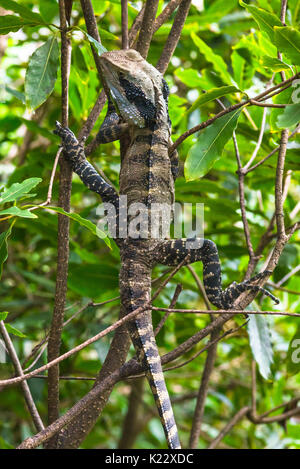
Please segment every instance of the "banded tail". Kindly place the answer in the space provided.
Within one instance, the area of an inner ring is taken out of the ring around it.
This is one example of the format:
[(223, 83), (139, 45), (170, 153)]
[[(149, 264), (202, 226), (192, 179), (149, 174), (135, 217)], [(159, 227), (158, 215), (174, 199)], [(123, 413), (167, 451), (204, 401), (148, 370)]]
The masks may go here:
[[(173, 412), (162, 369), (161, 362), (153, 331), (151, 316), (151, 311), (143, 311), (134, 321), (130, 322), (128, 326), (132, 341), (136, 351), (138, 359), (146, 371), (146, 375), (152, 391), (167, 441), (169, 449), (179, 449), (181, 448)], [(136, 259), (130, 259), (126, 255), (127, 259), (123, 259), (120, 275), (120, 290), (122, 303), (128, 313), (141, 306), (150, 300), (151, 292), (151, 268), (144, 263)]]

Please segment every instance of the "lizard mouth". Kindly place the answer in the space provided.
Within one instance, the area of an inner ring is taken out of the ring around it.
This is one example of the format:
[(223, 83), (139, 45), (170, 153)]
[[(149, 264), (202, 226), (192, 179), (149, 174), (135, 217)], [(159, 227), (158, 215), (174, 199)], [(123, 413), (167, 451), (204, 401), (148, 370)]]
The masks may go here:
[(118, 114), (122, 117), (124, 121), (137, 127), (141, 128), (145, 127), (145, 120), (137, 108), (134, 102), (130, 101), (127, 97), (124, 88), (122, 87), (121, 80), (122, 70), (115, 70), (113, 66), (109, 63), (102, 59), (101, 64), (102, 80), (105, 92), (109, 96), (110, 96)]

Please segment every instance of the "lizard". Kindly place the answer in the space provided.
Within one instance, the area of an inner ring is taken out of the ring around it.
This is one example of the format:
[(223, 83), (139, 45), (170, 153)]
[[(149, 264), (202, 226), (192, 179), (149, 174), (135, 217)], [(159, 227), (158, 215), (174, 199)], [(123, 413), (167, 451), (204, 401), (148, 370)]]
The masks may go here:
[[(101, 76), (104, 88), (109, 100), (108, 113), (96, 137), (97, 143), (107, 143), (118, 139), (127, 132), (130, 138), (130, 144), (121, 161), (119, 192), (99, 174), (86, 158), (83, 143), (79, 143), (72, 131), (56, 122), (55, 133), (61, 137), (65, 157), (69, 160), (73, 170), (88, 188), (100, 195), (103, 202), (112, 204), (116, 211), (116, 225), (119, 226), (121, 221), (129, 226), (133, 216), (124, 216), (119, 209), (121, 196), (127, 196), (128, 214), (133, 204), (139, 204), (141, 214), (148, 220), (148, 229), (145, 234), (141, 228), (138, 236), (121, 237), (119, 230), (115, 237), (115, 241), (120, 250), (121, 266), (119, 280), (121, 304), (126, 314), (150, 302), (151, 296), (151, 273), (154, 266), (159, 263), (164, 265), (175, 266), (182, 262), (186, 264), (198, 261), (203, 262), (203, 282), (207, 296), (211, 303), (221, 309), (230, 309), (240, 294), (248, 290), (264, 292), (277, 303), (277, 299), (263, 288), (255, 284), (257, 280), (268, 276), (271, 272), (265, 271), (244, 282), (234, 283), (222, 291), (221, 267), (217, 246), (212, 240), (201, 238), (193, 239), (193, 249), (187, 239), (169, 239), (161, 237), (151, 238), (151, 209), (155, 211), (156, 203), (171, 207), (174, 201), (174, 182), (177, 176), (178, 164), (177, 152), (169, 155), (171, 124), (168, 111), (168, 86), (161, 73), (144, 59), (135, 49), (104, 52), (100, 57)], [(127, 324), (138, 360), (143, 366), (153, 394), (169, 448), (177, 450), (181, 447), (174, 416), (162, 369), (160, 357), (154, 336), (150, 307)]]

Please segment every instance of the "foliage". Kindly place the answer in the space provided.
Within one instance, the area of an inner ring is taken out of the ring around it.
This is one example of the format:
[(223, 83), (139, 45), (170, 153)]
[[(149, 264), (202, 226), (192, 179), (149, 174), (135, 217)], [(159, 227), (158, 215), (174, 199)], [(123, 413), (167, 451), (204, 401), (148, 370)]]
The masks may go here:
[[(51, 172), (59, 140), (51, 133), (61, 112), (60, 46), (58, 6), (56, 0), (24, 0), (20, 2), (0, 0), (6, 16), (0, 17), (0, 206), (0, 257), (1, 291), (0, 309), (10, 313), (0, 313), (0, 320), (5, 320), (21, 363), (49, 331), (54, 300), (57, 259), (57, 214), (64, 211), (56, 207), (37, 207), (46, 200)], [(171, 91), (169, 103), (174, 141), (187, 130), (221, 111), (218, 99), (227, 107), (256, 96), (264, 91), (273, 76), (273, 86), (282, 82), (280, 72), (284, 70), (287, 80), (299, 70), (300, 35), (298, 29), (299, 0), (289, 0), (285, 28), (279, 18), (280, 2), (276, 0), (244, 3), (231, 0), (205, 0), (203, 10), (192, 5), (176, 49), (165, 76)], [(205, 203), (205, 236), (216, 242), (221, 258), (224, 284), (242, 280), (249, 259), (240, 212), (236, 156), (232, 135), (235, 130), (243, 166), (251, 157), (259, 139), (262, 122), (266, 119), (265, 129), (254, 165), (279, 145), (282, 128), (289, 128), (291, 133), (299, 121), (299, 81), (266, 102), (286, 107), (268, 108), (248, 105), (225, 115), (203, 130), (188, 137), (178, 148), (181, 162), (180, 176), (176, 182), (176, 201)], [(257, 409), (258, 415), (293, 398), (300, 383), (300, 364), (292, 362), (295, 340), (300, 339), (300, 328), (294, 317), (265, 317), (252, 317), (247, 330), (243, 328), (220, 343), (206, 403), (200, 446), (204, 448), (242, 406), (251, 405), (251, 361), (254, 356), (260, 371), (257, 386)], [(118, 296), (119, 254), (113, 241), (109, 247), (96, 234), (98, 197), (83, 186), (74, 175), (71, 200), (70, 259), (66, 319), (92, 300), (101, 302)], [(70, 128), (76, 133), (87, 118), (102, 88), (93, 59), (89, 41), (101, 52), (120, 48), (121, 26), (121, 1), (93, 2), (102, 41), (101, 47), (87, 34), (79, 2), (74, 2), (72, 17), (72, 58), (70, 78)], [(245, 200), (252, 241), (256, 249), (274, 212), (274, 182), (277, 157), (276, 153), (246, 176)], [(277, 423), (259, 427), (244, 418), (222, 441), (224, 448), (300, 448), (299, 420), (294, 418), (284, 427)], [(204, 353), (183, 368), (166, 373), (171, 397), (184, 397), (181, 405), (174, 405), (183, 443), (187, 447), (195, 400), (187, 397), (197, 392), (205, 361)], [(83, 444), (82, 448), (113, 448), (117, 446), (128, 406), (129, 384), (122, 381), (114, 390), (101, 418)], [(1, 391), (0, 414), (0, 448), (16, 447), (25, 437), (35, 433), (19, 387), (12, 387)], [(97, 307), (89, 306), (62, 330), (62, 353), (94, 335), (117, 320), (119, 308), (117, 302)], [(156, 339), (163, 355), (210, 322), (207, 316), (191, 314), (172, 314)], [(106, 337), (61, 363), (61, 375), (95, 377), (108, 351), (111, 337)], [(290, 180), (284, 207), (285, 224), (288, 228), (299, 219), (299, 133), (289, 140), (284, 175)], [(156, 301), (155, 306), (168, 307), (177, 282), (184, 288), (175, 307), (205, 309), (205, 303), (189, 270), (184, 268), (179, 271)], [(284, 281), (282, 290), (267, 286), (282, 302), (276, 307), (268, 297), (258, 297), (250, 309), (300, 312), (299, 271)], [(118, 182), (120, 144), (115, 142), (97, 148), (89, 159), (103, 170), (117, 188)], [(276, 284), (300, 264), (299, 234), (295, 233), (281, 255), (271, 280)], [(134, 443), (137, 448), (164, 447), (164, 438), (157, 419), (151, 415)], [(89, 381), (66, 381), (60, 383), (62, 413), (76, 403), (90, 388)], [(174, 15), (154, 35), (148, 58), (149, 62), (156, 65), (172, 24)], [(43, 420), (47, 420), (46, 397), (46, 379), (31, 379), (29, 385)], [(256, 271), (262, 268), (275, 240), (271, 237), (262, 254)], [(13, 370), (9, 361), (0, 365), (1, 379), (12, 376)], [(129, 2), (129, 26), (138, 13), (137, 2)], [(144, 394), (143, 411), (154, 404), (148, 389)], [(105, 106), (87, 143), (95, 136), (106, 111)], [(233, 328), (243, 323), (244, 318), (236, 315), (228, 325)], [(57, 206), (58, 182), (56, 177), (53, 188), (53, 203)], [(193, 266), (200, 279), (202, 275), (201, 262)], [(154, 276), (159, 277), (166, 269), (157, 265)], [(159, 321), (162, 314), (153, 311), (154, 327)], [(36, 363), (41, 366), (47, 360), (45, 351)], [(159, 1), (159, 12), (163, 11), (164, 1)]]

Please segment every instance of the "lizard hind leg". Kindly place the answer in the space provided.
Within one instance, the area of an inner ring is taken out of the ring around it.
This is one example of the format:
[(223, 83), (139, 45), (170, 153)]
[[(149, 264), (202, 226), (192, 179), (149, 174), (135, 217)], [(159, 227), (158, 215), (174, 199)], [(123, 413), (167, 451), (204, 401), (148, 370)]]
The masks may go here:
[[(164, 378), (160, 357), (155, 339), (152, 325), (151, 310), (146, 310), (137, 316), (135, 320), (129, 322), (128, 327), (133, 344), (139, 361), (145, 370), (145, 373), (153, 394), (160, 418), (166, 437), (169, 449), (179, 449), (181, 448), (176, 425), (168, 392)], [(148, 302), (151, 296), (151, 269), (142, 262), (136, 259), (132, 260), (132, 253), (127, 257), (122, 259), (122, 265), (120, 275), (120, 289), (122, 308), (128, 313)]]
[(270, 275), (269, 271), (263, 272), (246, 281), (239, 283), (234, 282), (223, 291), (222, 289), (221, 268), (217, 247), (210, 239), (188, 239), (166, 240), (162, 241), (156, 254), (156, 261), (162, 264), (169, 265), (177, 265), (186, 258), (186, 264), (192, 263), (198, 261), (202, 261), (203, 265), (203, 281), (205, 290), (209, 301), (220, 309), (230, 309), (235, 301), (243, 292), (248, 291), (262, 292), (273, 300), (277, 305), (279, 300), (265, 289), (254, 283)]

